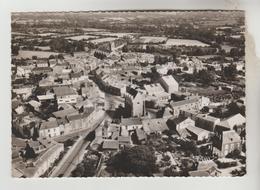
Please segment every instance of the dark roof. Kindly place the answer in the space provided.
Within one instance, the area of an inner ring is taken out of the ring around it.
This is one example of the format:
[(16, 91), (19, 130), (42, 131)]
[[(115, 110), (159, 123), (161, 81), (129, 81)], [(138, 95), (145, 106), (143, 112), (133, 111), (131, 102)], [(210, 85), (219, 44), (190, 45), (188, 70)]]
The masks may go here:
[(138, 91), (132, 88), (127, 88), (127, 92), (134, 97), (138, 94)]
[(85, 107), (84, 113), (82, 115), (83, 118), (87, 117), (95, 110), (94, 107), (87, 107), (86, 109)]
[(175, 126), (176, 125), (182, 122), (188, 118), (186, 117), (176, 117), (178, 118), (173, 117), (169, 119), (171, 120), (170, 121), (174, 122)]

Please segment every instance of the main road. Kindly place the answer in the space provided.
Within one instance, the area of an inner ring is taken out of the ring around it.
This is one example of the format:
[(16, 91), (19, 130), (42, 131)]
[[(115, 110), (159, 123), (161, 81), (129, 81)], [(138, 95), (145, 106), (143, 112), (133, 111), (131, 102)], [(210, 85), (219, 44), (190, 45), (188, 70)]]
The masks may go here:
[[(50, 176), (51, 177), (55, 177), (64, 176), (68, 177), (74, 169), (81, 159), (84, 154), (85, 150), (88, 146), (90, 143), (89, 141), (85, 140), (85, 138), (90, 132), (94, 130), (107, 118), (108, 118), (108, 115), (104, 112), (103, 116), (96, 121), (93, 125), (92, 127), (88, 128), (88, 130), (85, 130), (76, 134), (73, 136), (78, 135), (80, 136), (77, 140), (69, 150), (63, 157), (56, 167), (53, 170)], [(60, 140), (62, 139), (57, 139)]]

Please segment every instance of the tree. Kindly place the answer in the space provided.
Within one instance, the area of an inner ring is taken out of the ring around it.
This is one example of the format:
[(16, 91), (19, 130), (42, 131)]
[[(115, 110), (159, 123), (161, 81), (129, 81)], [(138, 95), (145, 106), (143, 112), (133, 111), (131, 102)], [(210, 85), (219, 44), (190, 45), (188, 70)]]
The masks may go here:
[(55, 57), (52, 53), (49, 57), (49, 59), (55, 59)]
[(196, 170), (197, 166), (197, 163), (194, 161), (190, 159), (185, 159), (181, 160), (181, 165), (182, 175), (184, 176), (188, 176), (189, 171)]
[(29, 147), (31, 146), (27, 143), (25, 148), (25, 152), (24, 157), (27, 159), (35, 158), (37, 156), (32, 147)]
[(232, 48), (230, 51), (230, 56), (232, 57), (236, 57), (241, 56), (240, 53), (239, 49), (237, 48)]
[(122, 49), (122, 52), (128, 52), (129, 50), (127, 45), (124, 45)]
[(33, 55), (32, 58), (33, 60), (37, 60), (37, 56)]
[(165, 169), (163, 175), (169, 177), (182, 176), (182, 172), (177, 170), (178, 169), (174, 166), (172, 166), (170, 167)]
[(75, 177), (91, 177), (95, 175), (99, 159), (99, 156), (97, 152), (93, 151), (89, 151), (89, 153), (84, 155), (83, 161), (79, 164), (77, 165), (76, 169), (72, 171), (72, 176)]
[(57, 58), (58, 56), (58, 59), (64, 59), (63, 55), (62, 54), (58, 54)]
[(235, 65), (233, 64), (228, 65), (230, 66), (224, 67), (223, 72), (223, 73), (225, 77), (230, 79), (234, 79), (237, 73), (237, 70)]
[(236, 149), (231, 152), (225, 157), (230, 158), (236, 159), (240, 157), (241, 151), (238, 149)]
[(209, 84), (215, 81), (215, 78), (213, 72), (210, 72), (203, 69), (204, 70), (201, 70), (199, 71), (197, 76), (201, 83), (208, 85)]
[(170, 68), (167, 72), (167, 75), (173, 75), (174, 73), (175, 72), (171, 69)]
[(11, 47), (11, 51), (12, 55), (18, 55), (19, 53), (19, 48), (20, 50), (19, 46), (12, 45)]
[[(38, 131), (38, 128), (35, 127), (34, 125), (34, 128), (33, 128), (33, 135), (32, 135), (32, 139), (35, 141), (36, 140), (39, 138), (39, 131)], [(35, 124), (34, 124), (35, 125)]]
[(184, 71), (188, 71), (188, 67), (186, 66), (184, 66), (183, 69)]
[(131, 148), (125, 149), (118, 153), (113, 157), (109, 159), (108, 164), (108, 166), (112, 167), (116, 172), (132, 173), (136, 175), (145, 176), (151, 176), (153, 172), (155, 172), (157, 168), (155, 164), (156, 158), (153, 151), (146, 146), (142, 145), (138, 146), (136, 146)]
[(228, 106), (227, 104), (228, 111), (229, 109), (229, 114), (232, 115), (238, 114), (239, 113), (244, 116), (245, 116), (245, 106), (240, 106), (236, 103), (235, 102), (231, 102)]

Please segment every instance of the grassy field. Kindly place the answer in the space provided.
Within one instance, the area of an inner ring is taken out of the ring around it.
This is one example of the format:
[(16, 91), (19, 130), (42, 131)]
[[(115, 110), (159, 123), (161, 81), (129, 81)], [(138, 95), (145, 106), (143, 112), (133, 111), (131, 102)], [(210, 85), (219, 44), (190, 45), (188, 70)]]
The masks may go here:
[(108, 38), (103, 38), (91, 40), (89, 41), (95, 44), (97, 44), (105, 42), (110, 42), (115, 40), (116, 39), (118, 38), (106, 37)]
[(25, 59), (30, 58), (28, 59), (32, 59), (32, 56), (37, 56), (37, 58), (47, 58), (51, 55), (57, 55), (59, 54), (55, 52), (39, 51), (34, 51), (20, 50), (18, 56), (17, 54), (16, 58), (21, 59), (21, 58)]
[(226, 45), (221, 45), (221, 48), (225, 50), (226, 52), (230, 52), (231, 49), (235, 47), (232, 46)]
[(222, 90), (217, 90), (213, 87), (201, 88), (203, 87), (189, 87), (188, 86), (187, 91), (194, 93), (198, 93), (199, 95), (208, 96), (217, 95), (221, 95), (226, 94), (226, 91)]
[(139, 38), (143, 43), (160, 43), (167, 40), (167, 38), (165, 37), (159, 37), (147, 36), (143, 36)]
[(181, 39), (168, 39), (166, 43), (166, 46), (183, 46), (181, 45), (190, 46), (196, 46), (205, 47), (209, 46), (208, 44), (201, 42), (197, 40)]

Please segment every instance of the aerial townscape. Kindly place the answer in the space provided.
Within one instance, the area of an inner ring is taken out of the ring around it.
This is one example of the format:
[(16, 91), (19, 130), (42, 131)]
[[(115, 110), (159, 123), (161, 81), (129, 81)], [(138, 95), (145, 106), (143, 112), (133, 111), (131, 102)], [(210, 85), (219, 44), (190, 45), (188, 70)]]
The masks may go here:
[(215, 176), (242, 176), (246, 174), (245, 61), (245, 16), (243, 11), (225, 10), (120, 10), (114, 11), (50, 12), (13, 12), (11, 16), (11, 94), (12, 119), (11, 126), (12, 176), (18, 178), (56, 177), (162, 177), (189, 176), (194, 177)]

